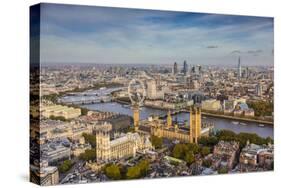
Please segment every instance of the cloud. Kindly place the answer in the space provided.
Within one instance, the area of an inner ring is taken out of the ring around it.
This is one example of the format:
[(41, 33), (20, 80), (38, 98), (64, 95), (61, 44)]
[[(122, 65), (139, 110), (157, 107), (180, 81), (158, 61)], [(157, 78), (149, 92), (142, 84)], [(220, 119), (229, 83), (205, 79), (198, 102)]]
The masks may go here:
[(233, 54), (239, 54), (243, 53), (254, 54), (258, 54), (263, 52), (263, 50), (259, 50), (261, 49), (257, 50), (250, 50), (246, 51), (234, 50), (230, 53)]
[(247, 53), (253, 55), (254, 56), (258, 56), (264, 51), (259, 49), (257, 50), (248, 50)]
[(239, 50), (234, 50), (230, 53), (233, 54), (240, 54), (242, 52)]
[[(195, 63), (202, 64), (209, 63), (211, 58), (216, 63), (231, 62), (233, 58), (229, 53), (234, 54), (239, 53), (248, 54), (249, 49), (259, 49), (263, 51), (270, 51), (273, 47), (273, 36), (272, 19), (252, 17), (202, 14), (195, 14), (176, 12), (154, 11), (148, 10), (122, 9), (86, 6), (55, 5), (49, 6), (46, 3), (42, 10), (41, 31), (41, 59), (45, 62), (66, 62), (73, 61), (77, 62), (124, 63), (148, 63), (153, 62), (158, 64), (179, 61), (188, 57)], [(273, 61), (260, 52), (262, 58), (258, 59), (249, 59), (248, 62), (256, 63), (260, 61), (273, 63)]]
[(218, 48), (218, 46), (216, 45), (209, 45), (211, 46), (207, 46), (206, 48), (213, 49), (214, 48)]
[(255, 54), (262, 53), (264, 51), (260, 50), (248, 50), (247, 53), (251, 54)]

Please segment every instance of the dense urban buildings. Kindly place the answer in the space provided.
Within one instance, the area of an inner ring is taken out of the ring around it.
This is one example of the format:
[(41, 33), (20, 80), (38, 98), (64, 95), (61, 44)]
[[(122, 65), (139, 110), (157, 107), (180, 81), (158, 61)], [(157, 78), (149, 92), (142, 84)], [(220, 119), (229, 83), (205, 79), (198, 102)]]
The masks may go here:
[[(259, 109), (259, 104), (268, 105), (273, 101), (273, 70), (269, 67), (257, 67), (244, 69), (253, 76), (236, 76), (237, 68), (215, 68), (198, 65), (191, 65), (190, 73), (186, 60), (182, 70), (175, 75), (175, 66), (171, 69), (167, 66), (152, 69), (148, 66), (128, 67), (123, 70), (111, 65), (107, 65), (89, 69), (83, 66), (59, 67), (46, 66), (42, 68), (42, 82), (47, 84), (51, 79), (53, 83), (63, 82), (60, 76), (64, 72), (70, 72), (74, 75), (86, 75), (81, 79), (77, 79), (71, 87), (64, 84), (54, 84), (54, 88), (44, 89), (47, 93), (42, 93), (40, 109), (31, 108), (32, 118), (40, 118), (40, 125), (31, 123), (32, 157), (32, 181), (37, 181), (41, 176), (41, 183), (46, 185), (99, 181), (104, 181), (112, 178), (105, 169), (107, 164), (123, 166), (127, 170), (138, 163), (150, 161), (146, 177), (165, 177), (181, 175), (206, 175), (210, 174), (273, 170), (274, 152), (272, 128), (273, 110), (269, 105), (265, 112)], [(128, 93), (129, 82), (133, 79), (138, 79), (144, 84), (139, 87), (137, 82), (133, 85), (134, 89)], [(98, 75), (103, 82), (90, 82), (93, 77), (88, 75)], [(160, 165), (170, 173), (164, 174), (154, 165)], [(174, 163), (178, 164), (176, 172), (168, 167)], [(177, 152), (186, 150), (191, 147), (190, 152), (181, 154)], [(163, 69), (169, 70), (168, 74), (162, 74)], [(237, 131), (237, 127), (250, 132)], [(42, 158), (40, 163), (36, 160), (38, 155)], [(244, 70), (240, 64), (238, 73)], [(39, 154), (37, 149), (36, 143), (40, 145)], [(76, 174), (84, 177), (80, 180)], [(55, 71), (58, 77), (53, 78)], [(133, 103), (129, 98), (131, 94)], [(191, 86), (189, 80), (193, 80)], [(69, 89), (61, 89), (67, 86)]]
[[(249, 17), (237, 17), (222, 15), (217, 15), (210, 20), (206, 15), (183, 13), (178, 12), (148, 14), (149, 11), (124, 9), (115, 9), (100, 7), (75, 7), (85, 15), (80, 23), (75, 20), (65, 22), (73, 12), (68, 9), (70, 5), (62, 5), (55, 8), (50, 5), (44, 5), (43, 12), (47, 10), (54, 11), (51, 17), (43, 17), (40, 29), (40, 47), (40, 66), (31, 65), (30, 108), (30, 177), (32, 182), (45, 185), (98, 182), (117, 180), (239, 173), (246, 172), (272, 171), (274, 167), (274, 78), (273, 55), (273, 20), (269, 18)], [(266, 41), (260, 34), (260, 30), (267, 34)], [(70, 29), (78, 25), (74, 32)]]

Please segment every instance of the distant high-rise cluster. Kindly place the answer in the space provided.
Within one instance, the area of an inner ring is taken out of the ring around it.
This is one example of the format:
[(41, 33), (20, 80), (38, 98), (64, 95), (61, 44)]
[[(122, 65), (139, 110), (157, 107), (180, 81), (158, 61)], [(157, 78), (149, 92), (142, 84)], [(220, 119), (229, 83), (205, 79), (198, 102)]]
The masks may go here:
[(174, 75), (178, 74), (178, 67), (177, 62), (174, 62), (173, 73)]
[(185, 76), (187, 76), (189, 71), (189, 67), (186, 60), (184, 60), (183, 64), (183, 68), (179, 70), (177, 62), (174, 62), (173, 69), (173, 74), (176, 75), (179, 73), (181, 73)]
[(256, 86), (256, 92), (257, 96), (262, 96), (262, 91), (263, 93), (262, 89), (262, 86), (259, 82)]
[(185, 76), (187, 75), (188, 71), (188, 66), (186, 60), (185, 60), (183, 64), (183, 72)]
[(249, 73), (249, 67), (246, 67), (246, 68), (243, 72), (244, 75), (242, 76), (247, 79), (249, 78), (250, 71)]
[(241, 68), (241, 61), (239, 56), (238, 61), (238, 70), (237, 77), (239, 81), (241, 78), (242, 71)]

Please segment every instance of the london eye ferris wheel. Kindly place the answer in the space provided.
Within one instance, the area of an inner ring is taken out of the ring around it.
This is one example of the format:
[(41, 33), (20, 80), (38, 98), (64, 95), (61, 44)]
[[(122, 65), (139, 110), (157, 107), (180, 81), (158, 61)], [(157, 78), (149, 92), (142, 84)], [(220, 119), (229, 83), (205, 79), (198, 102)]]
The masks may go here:
[(142, 105), (143, 102), (145, 98), (146, 94), (144, 83), (141, 80), (137, 79), (133, 79), (129, 82), (128, 89), (128, 95), (130, 100), (133, 106), (134, 105), (138, 105), (138, 106)]

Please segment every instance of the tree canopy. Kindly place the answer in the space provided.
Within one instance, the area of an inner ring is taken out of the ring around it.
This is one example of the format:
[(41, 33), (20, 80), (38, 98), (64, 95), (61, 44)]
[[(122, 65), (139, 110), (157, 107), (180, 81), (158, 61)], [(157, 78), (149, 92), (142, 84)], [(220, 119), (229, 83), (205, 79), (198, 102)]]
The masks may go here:
[(172, 152), (173, 157), (184, 160), (184, 162), (185, 160), (187, 165), (191, 165), (195, 160), (195, 154), (199, 154), (201, 150), (199, 146), (196, 144), (192, 143), (188, 143), (186, 144), (176, 144), (173, 149)]
[(108, 165), (105, 169), (105, 173), (107, 177), (114, 180), (118, 180), (121, 179), (121, 175), (119, 166), (118, 166), (114, 164), (110, 164), (112, 165)]
[(222, 167), (218, 169), (218, 173), (220, 174), (224, 174), (228, 173), (228, 169), (226, 167)]
[(70, 167), (71, 168), (73, 164), (71, 160), (66, 160), (59, 166), (58, 170), (59, 168), (59, 172), (64, 173), (68, 171), (69, 169), (70, 171)]
[(203, 136), (199, 138), (198, 142), (200, 145), (212, 147), (218, 143), (218, 138), (214, 136), (209, 136), (209, 137), (207, 136)]
[(126, 175), (127, 179), (135, 179), (140, 177), (140, 168), (137, 166), (133, 166), (135, 167), (129, 167), (127, 172)]
[(195, 160), (194, 154), (191, 152), (187, 152), (185, 155), (184, 160), (186, 161), (187, 165), (191, 165)]
[(96, 145), (96, 136), (92, 134), (83, 133), (82, 135), (84, 138), (86, 143), (88, 143), (93, 147), (97, 146)]
[(61, 116), (57, 116), (51, 115), (49, 118), (53, 120), (66, 121), (65, 117)]
[(147, 174), (147, 172), (149, 169), (149, 161), (147, 160), (141, 160), (138, 164), (132, 167), (129, 167), (126, 174), (126, 178), (129, 179), (134, 179), (138, 178), (143, 177)]
[(218, 140), (231, 141), (235, 141), (239, 142), (241, 148), (245, 146), (248, 140), (252, 143), (254, 144), (261, 145), (271, 143), (273, 143), (273, 139), (269, 138), (271, 137), (263, 138), (254, 133), (244, 133), (244, 132), (237, 134), (232, 131), (228, 130), (222, 130), (218, 132), (216, 136), (218, 137)]
[(206, 155), (210, 154), (211, 150), (210, 147), (204, 146), (202, 147), (200, 152), (202, 156), (206, 156)]
[(159, 137), (155, 136), (151, 136), (151, 140), (152, 144), (155, 148), (155, 149), (159, 149), (162, 148), (163, 143), (163, 139)]
[(86, 161), (95, 160), (96, 158), (96, 150), (94, 149), (86, 149), (84, 153), (80, 154), (79, 158), (82, 160)]
[(254, 109), (255, 113), (255, 116), (271, 116), (274, 108), (274, 104), (272, 102), (266, 101), (255, 101), (253, 102), (248, 102), (249, 107)]
[(208, 168), (211, 167), (212, 163), (212, 161), (207, 159), (205, 159), (204, 161), (203, 159), (202, 165)]

